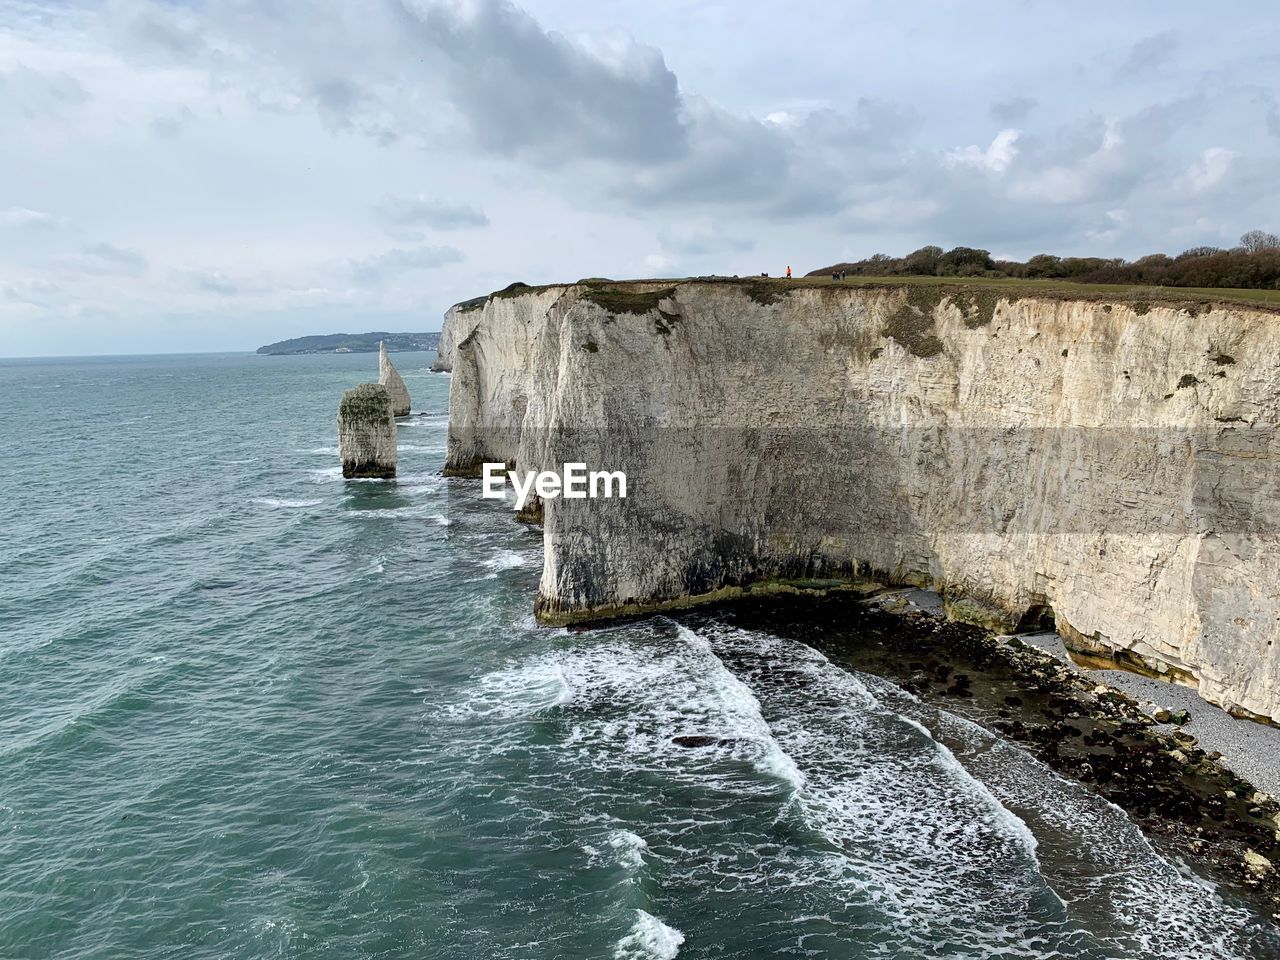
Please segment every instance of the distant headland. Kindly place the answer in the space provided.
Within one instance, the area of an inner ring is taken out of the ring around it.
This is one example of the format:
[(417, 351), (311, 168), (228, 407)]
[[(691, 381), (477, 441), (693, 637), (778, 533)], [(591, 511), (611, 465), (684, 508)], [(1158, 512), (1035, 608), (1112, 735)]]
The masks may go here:
[(357, 334), (340, 333), (325, 335), (314, 335), (284, 340), (259, 347), (255, 353), (266, 355), (285, 355), (331, 353), (373, 353), (379, 351), (379, 342), (385, 342), (387, 350), (391, 352), (403, 352), (436, 350), (440, 334), (436, 332), (401, 333), (383, 332), (369, 332)]

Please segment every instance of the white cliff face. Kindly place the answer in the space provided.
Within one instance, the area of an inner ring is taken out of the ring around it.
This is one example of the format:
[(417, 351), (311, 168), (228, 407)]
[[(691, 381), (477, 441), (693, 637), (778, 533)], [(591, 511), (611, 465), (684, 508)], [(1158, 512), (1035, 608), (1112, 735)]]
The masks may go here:
[(506, 460), (523, 471), (583, 460), (590, 468), (627, 471), (627, 500), (548, 500), (544, 505), (545, 560), (536, 610), (548, 622), (662, 607), (800, 579), (863, 579), (928, 586), (943, 592), (952, 616), (1004, 628), (1049, 614), (1075, 649), (1114, 655), (1198, 687), (1203, 696), (1240, 713), (1280, 720), (1280, 445), (1280, 317), (1258, 309), (1025, 298), (1010, 301), (964, 291), (945, 297), (929, 288), (779, 287), (748, 282), (629, 286), (620, 295), (576, 285), (490, 298), (453, 350), (449, 471), (470, 474), (485, 460)]
[(384, 342), (379, 342), (379, 383), (386, 388), (391, 401), (393, 416), (397, 417), (408, 416), (411, 409), (411, 401), (409, 393), (403, 379), (394, 366), (388, 355)]
[(437, 349), (437, 356), (432, 365), (432, 370), (436, 372), (451, 372), (454, 349), (457, 343), (469, 336), (482, 315), (483, 298), (453, 305), (445, 312)]
[(396, 474), (398, 454), (397, 445), (397, 429), (392, 412), (391, 399), (386, 387), (380, 384), (362, 384), (343, 393), (340, 403), (338, 418), (339, 445), (344, 478), (393, 478)]

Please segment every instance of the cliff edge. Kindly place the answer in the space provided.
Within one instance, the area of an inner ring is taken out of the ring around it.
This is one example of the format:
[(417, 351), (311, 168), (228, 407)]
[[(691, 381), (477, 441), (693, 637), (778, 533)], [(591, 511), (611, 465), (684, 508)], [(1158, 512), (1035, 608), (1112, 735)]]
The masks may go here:
[(431, 369), (436, 372), (451, 372), (455, 345), (469, 335), (482, 316), (481, 312), (487, 298), (481, 297), (455, 304), (446, 311), (436, 348), (437, 356), (432, 365)]
[(543, 505), (545, 554), (536, 611), (548, 623), (643, 611), (816, 581), (906, 583), (937, 589), (953, 617), (1006, 630), (1050, 619), (1075, 650), (1106, 655), (1197, 687), (1205, 698), (1243, 715), (1280, 721), (1280, 442), (1280, 318), (1261, 307), (1219, 303), (1087, 299), (949, 286), (815, 286), (753, 281), (566, 285), (505, 291), (454, 317), (448, 360), (453, 369), (447, 473), (472, 476), (487, 459), (525, 469), (557, 469), (567, 461), (628, 474), (626, 500), (547, 500)]

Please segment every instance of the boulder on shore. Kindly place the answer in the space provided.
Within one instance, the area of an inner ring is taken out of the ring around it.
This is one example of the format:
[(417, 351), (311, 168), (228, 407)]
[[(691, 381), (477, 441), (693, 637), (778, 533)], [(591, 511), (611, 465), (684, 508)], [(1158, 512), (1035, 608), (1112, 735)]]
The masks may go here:
[(380, 341), (379, 346), (379, 383), (385, 387), (389, 393), (394, 417), (408, 416), (410, 412), (411, 400), (407, 387), (389, 357), (384, 342)]
[(397, 431), (392, 409), (391, 397), (386, 387), (380, 384), (366, 383), (344, 392), (341, 399), (338, 416), (339, 445), (344, 478), (395, 478), (397, 465)]

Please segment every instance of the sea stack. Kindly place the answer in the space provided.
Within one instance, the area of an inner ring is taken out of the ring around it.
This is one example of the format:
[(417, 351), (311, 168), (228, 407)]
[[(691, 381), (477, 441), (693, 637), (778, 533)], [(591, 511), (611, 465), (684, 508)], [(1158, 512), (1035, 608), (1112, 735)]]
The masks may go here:
[(397, 430), (392, 411), (392, 400), (387, 388), (381, 384), (366, 383), (344, 392), (341, 398), (338, 417), (339, 444), (344, 478), (374, 478), (389, 479), (396, 477), (397, 459)]
[(393, 417), (409, 416), (411, 403), (410, 395), (402, 378), (392, 363), (385, 347), (385, 342), (379, 341), (379, 383), (386, 388), (390, 398)]

